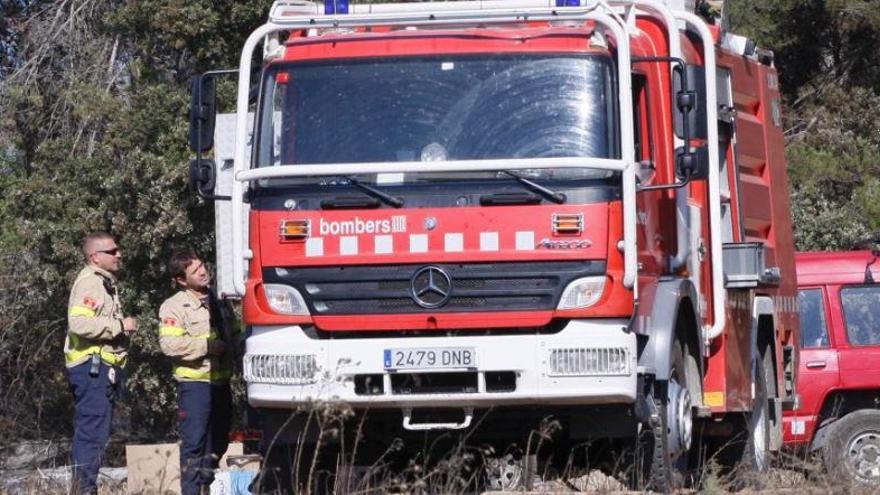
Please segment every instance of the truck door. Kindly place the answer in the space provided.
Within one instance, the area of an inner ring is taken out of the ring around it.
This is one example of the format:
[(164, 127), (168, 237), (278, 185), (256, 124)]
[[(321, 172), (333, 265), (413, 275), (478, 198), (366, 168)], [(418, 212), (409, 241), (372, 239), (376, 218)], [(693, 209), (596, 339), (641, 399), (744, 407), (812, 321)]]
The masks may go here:
[(839, 383), (839, 373), (838, 356), (829, 332), (829, 306), (825, 288), (821, 287), (800, 288), (798, 296), (801, 347), (799, 364), (798, 389), (801, 399), (801, 407), (788, 418), (784, 432), (786, 442), (808, 442), (812, 437), (816, 428), (816, 421), (824, 398), (829, 391), (837, 387)]

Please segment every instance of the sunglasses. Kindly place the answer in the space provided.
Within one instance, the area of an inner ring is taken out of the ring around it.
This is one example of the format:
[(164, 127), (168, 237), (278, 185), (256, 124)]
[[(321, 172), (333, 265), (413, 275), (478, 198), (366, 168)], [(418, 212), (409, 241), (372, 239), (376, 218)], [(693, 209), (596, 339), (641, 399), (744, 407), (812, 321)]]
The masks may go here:
[(120, 251), (119, 247), (107, 250), (98, 250), (94, 252), (99, 253), (103, 253), (108, 254), (112, 256), (116, 256)]

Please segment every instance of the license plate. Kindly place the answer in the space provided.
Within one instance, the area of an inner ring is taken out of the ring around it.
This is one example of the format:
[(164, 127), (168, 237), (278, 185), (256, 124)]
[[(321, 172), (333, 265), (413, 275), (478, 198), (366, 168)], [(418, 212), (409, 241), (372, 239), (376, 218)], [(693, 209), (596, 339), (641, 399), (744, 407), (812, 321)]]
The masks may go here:
[(455, 368), (470, 368), (476, 366), (476, 356), (474, 348), (406, 348), (404, 349), (385, 349), (383, 353), (383, 363), (385, 369), (432, 369)]

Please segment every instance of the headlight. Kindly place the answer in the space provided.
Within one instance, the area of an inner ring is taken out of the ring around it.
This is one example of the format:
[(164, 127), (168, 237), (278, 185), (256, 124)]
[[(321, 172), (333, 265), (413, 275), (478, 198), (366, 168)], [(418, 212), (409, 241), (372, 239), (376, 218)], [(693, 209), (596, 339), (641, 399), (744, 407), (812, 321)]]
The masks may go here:
[(570, 283), (566, 288), (563, 293), (557, 308), (559, 310), (587, 308), (595, 304), (601, 297), (603, 293), (606, 281), (606, 276), (597, 276), (593, 277), (586, 277), (578, 279)]
[(292, 287), (286, 285), (272, 284), (264, 284), (263, 287), (267, 302), (270, 308), (277, 313), (291, 315), (309, 315), (308, 309), (302, 297), (298, 291)]

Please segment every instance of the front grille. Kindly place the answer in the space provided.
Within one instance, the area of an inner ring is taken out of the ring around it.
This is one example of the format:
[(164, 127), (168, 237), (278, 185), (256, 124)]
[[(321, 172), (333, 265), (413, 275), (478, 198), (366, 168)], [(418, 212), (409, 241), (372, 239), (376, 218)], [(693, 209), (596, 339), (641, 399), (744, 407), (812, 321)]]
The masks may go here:
[[(263, 274), (265, 283), (288, 284), (298, 289), (314, 315), (388, 314), (395, 313), (525, 311), (554, 309), (564, 288), (576, 278), (605, 274), (605, 261), (560, 261), (556, 262), (513, 262), (454, 264), (428, 264), (295, 268), (291, 267), (265, 268)], [(413, 293), (413, 277), (426, 266), (436, 266), (449, 275), (449, 295), (447, 299), (426, 297), (433, 307), (418, 304)]]
[(570, 348), (554, 349), (550, 350), (549, 369), (549, 376), (624, 376), (630, 374), (630, 357), (629, 350), (624, 347), (610, 347), (606, 348)]
[(306, 384), (314, 382), (318, 367), (315, 355), (254, 354), (246, 354), (243, 360), (244, 378), (246, 382), (253, 383), (288, 384)]

